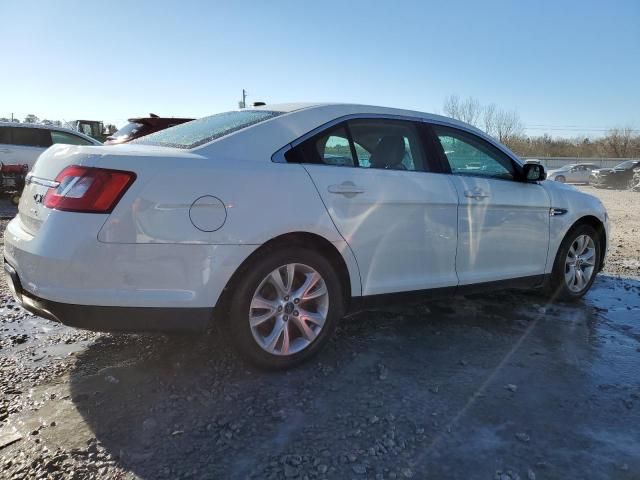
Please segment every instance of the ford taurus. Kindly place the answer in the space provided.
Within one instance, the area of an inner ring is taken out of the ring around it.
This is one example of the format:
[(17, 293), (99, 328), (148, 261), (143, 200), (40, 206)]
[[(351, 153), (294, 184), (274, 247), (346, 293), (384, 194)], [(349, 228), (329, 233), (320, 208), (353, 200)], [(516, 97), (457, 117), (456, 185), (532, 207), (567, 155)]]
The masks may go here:
[(216, 320), (245, 357), (260, 365), (273, 368), (291, 367), (319, 351), (344, 314), (376, 303), (511, 287), (540, 288), (555, 298), (578, 299), (590, 288), (605, 259), (608, 226), (607, 215), (600, 201), (564, 184), (546, 181), (543, 166), (523, 163), (508, 148), (469, 125), (444, 117), (412, 111), (347, 104), (290, 104), (267, 106), (218, 114), (148, 135), (129, 144), (112, 146), (53, 146), (40, 157), (29, 176), (17, 217), (10, 222), (5, 233), (5, 269), (12, 292), (25, 308), (37, 314), (73, 326), (97, 330), (133, 331), (206, 330)]

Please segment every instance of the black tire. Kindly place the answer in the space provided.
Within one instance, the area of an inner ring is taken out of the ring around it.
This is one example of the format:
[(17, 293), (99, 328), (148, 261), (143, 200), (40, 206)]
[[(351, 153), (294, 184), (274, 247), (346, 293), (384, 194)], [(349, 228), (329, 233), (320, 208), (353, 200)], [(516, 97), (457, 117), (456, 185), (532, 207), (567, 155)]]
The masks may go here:
[[(284, 369), (293, 367), (307, 360), (316, 354), (326, 343), (335, 329), (337, 323), (344, 314), (344, 291), (339, 277), (330, 261), (318, 252), (298, 245), (274, 250), (267, 250), (240, 272), (234, 284), (227, 310), (228, 314), (226, 321), (233, 343), (242, 356), (257, 367), (267, 369)], [(254, 337), (249, 321), (250, 307), (254, 294), (265, 278), (278, 268), (293, 263), (310, 267), (320, 274), (325, 283), (328, 294), (328, 311), (322, 328), (313, 341), (301, 351), (288, 355), (279, 355), (268, 352), (262, 348)]]
[(563, 183), (567, 182), (566, 181), (566, 178), (564, 176), (560, 175), (558, 176), (557, 176), (555, 180), (558, 182)]
[[(595, 279), (599, 269), (601, 256), (601, 241), (598, 232), (591, 226), (587, 224), (579, 224), (571, 229), (564, 238), (557, 253), (547, 291), (552, 300), (575, 301), (581, 298), (591, 287)], [(583, 289), (577, 292), (570, 289), (565, 280), (565, 270), (566, 266), (565, 261), (572, 245), (579, 236), (587, 235), (593, 239), (595, 250), (595, 264), (593, 273)]]

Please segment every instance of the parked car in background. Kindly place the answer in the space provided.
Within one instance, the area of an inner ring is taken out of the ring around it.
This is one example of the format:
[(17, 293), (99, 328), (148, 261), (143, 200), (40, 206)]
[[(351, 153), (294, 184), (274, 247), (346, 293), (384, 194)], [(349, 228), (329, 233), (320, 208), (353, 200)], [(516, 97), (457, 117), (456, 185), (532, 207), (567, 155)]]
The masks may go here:
[(10, 123), (0, 122), (0, 162), (7, 164), (27, 165), (30, 170), (41, 153), (54, 144), (85, 145), (102, 145), (97, 140), (74, 130), (50, 125)]
[(640, 169), (640, 160), (629, 160), (621, 163), (612, 168), (602, 168), (592, 171), (590, 178), (590, 183), (597, 188), (624, 188), (622, 189), (632, 188), (635, 183), (633, 179), (634, 173)]
[(113, 125), (105, 126), (102, 121), (92, 120), (73, 120), (70, 122), (66, 122), (67, 126), (100, 142), (104, 142), (108, 136), (114, 132), (115, 128)]
[(186, 118), (160, 117), (152, 113), (148, 117), (132, 118), (128, 120), (128, 124), (118, 130), (113, 134), (107, 137), (105, 144), (109, 145), (129, 142), (137, 138), (168, 128), (188, 122), (193, 120), (193, 118)]
[(547, 179), (557, 181), (563, 183), (589, 183), (591, 171), (600, 167), (596, 164), (584, 163), (578, 164), (568, 164), (556, 169), (549, 170), (547, 174)]
[(318, 352), (344, 314), (370, 305), (505, 287), (544, 288), (554, 298), (577, 300), (587, 292), (604, 262), (608, 235), (608, 216), (599, 199), (557, 182), (546, 182), (543, 165), (523, 164), (509, 149), (474, 127), (442, 116), (381, 107), (338, 104), (287, 104), (226, 112), (179, 125), (115, 147), (54, 147), (47, 151), (31, 173), (15, 219), (8, 224), (5, 235), (5, 267), (9, 285), (18, 301), (28, 310), (69, 325), (97, 330), (207, 330), (213, 318), (245, 357), (266, 368), (291, 367)]

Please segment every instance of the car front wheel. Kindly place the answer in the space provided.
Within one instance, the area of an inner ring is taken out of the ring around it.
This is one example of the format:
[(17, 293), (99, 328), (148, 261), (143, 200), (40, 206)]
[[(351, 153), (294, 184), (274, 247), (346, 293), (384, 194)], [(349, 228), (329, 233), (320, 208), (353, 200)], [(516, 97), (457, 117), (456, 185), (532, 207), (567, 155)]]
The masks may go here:
[(317, 251), (295, 246), (274, 252), (268, 251), (246, 269), (235, 288), (230, 307), (230, 329), (235, 345), (244, 357), (259, 367), (277, 369), (288, 368), (300, 363), (317, 353), (328, 340), (344, 310), (343, 288), (332, 264)]
[(598, 272), (601, 247), (598, 233), (591, 225), (583, 224), (575, 227), (566, 235), (559, 249), (555, 260), (550, 283), (550, 293), (553, 299), (576, 300), (582, 297), (592, 285)]
[(560, 175), (561, 176), (557, 176), (555, 179), (557, 182), (564, 183), (566, 182), (566, 178), (564, 176)]

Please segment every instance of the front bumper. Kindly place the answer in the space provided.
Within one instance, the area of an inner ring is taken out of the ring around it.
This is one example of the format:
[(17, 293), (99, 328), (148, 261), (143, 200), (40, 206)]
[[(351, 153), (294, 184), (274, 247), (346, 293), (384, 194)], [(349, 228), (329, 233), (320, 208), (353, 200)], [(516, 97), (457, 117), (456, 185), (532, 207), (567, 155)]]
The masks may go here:
[(5, 275), (8, 286), (17, 302), (24, 308), (35, 315), (74, 327), (97, 331), (126, 332), (203, 332), (211, 325), (213, 308), (178, 308), (156, 307), (125, 307), (111, 306), (81, 305), (51, 301), (36, 296), (24, 290), (16, 270), (5, 260), (4, 265)]

